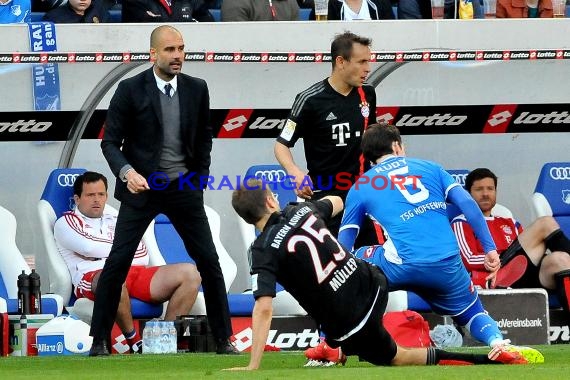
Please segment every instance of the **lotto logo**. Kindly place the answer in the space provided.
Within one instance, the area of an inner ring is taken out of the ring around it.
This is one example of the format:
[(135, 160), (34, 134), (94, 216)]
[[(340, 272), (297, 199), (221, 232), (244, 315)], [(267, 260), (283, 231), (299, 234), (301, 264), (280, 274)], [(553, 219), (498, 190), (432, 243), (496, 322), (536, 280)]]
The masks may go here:
[(492, 115), (488, 121), (488, 124), (493, 127), (504, 123), (509, 121), (512, 116), (511, 112), (505, 110), (496, 114)]
[(391, 121), (394, 120), (394, 116), (390, 113), (387, 113), (377, 116), (376, 121), (379, 123), (384, 123), (391, 124)]
[(224, 125), (223, 123), (223, 128), (227, 131), (231, 131), (242, 127), (247, 123), (248, 119), (243, 115), (239, 115), (239, 116), (229, 119)]

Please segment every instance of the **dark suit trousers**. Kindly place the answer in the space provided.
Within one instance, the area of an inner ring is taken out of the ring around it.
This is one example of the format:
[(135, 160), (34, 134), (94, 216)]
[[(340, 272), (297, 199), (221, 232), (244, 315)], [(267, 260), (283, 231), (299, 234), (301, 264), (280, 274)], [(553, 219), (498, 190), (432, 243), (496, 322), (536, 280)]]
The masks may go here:
[(184, 242), (186, 250), (194, 260), (201, 275), (208, 319), (213, 334), (216, 339), (227, 339), (232, 333), (228, 303), (224, 280), (205, 211), (202, 190), (178, 189), (178, 181), (174, 181), (163, 191), (151, 190), (149, 201), (143, 208), (136, 208), (122, 203), (119, 212), (113, 245), (98, 282), (90, 335), (99, 340), (107, 339), (113, 326), (119, 304), (122, 284), (125, 280), (137, 247), (151, 221), (160, 213), (164, 213), (170, 220)]

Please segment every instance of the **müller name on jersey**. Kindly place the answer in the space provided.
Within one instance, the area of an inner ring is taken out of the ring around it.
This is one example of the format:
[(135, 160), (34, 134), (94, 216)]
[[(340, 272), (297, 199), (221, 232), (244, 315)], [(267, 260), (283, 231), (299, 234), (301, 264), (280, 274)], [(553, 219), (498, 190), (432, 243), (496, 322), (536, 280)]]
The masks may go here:
[(351, 257), (344, 266), (335, 271), (333, 276), (329, 283), (333, 291), (337, 291), (357, 269), (357, 264), (355, 258)]

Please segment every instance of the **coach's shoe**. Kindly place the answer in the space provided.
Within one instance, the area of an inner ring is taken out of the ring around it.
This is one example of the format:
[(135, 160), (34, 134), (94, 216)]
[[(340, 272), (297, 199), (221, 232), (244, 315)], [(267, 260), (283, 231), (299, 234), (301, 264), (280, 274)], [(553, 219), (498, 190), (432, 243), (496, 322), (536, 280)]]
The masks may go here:
[(94, 340), (92, 344), (91, 348), (89, 352), (89, 356), (109, 356), (110, 352), (106, 341), (104, 341)]
[(347, 360), (346, 355), (342, 351), (340, 347), (336, 348), (331, 348), (324, 340), (315, 347), (308, 348), (305, 352), (305, 356), (307, 357), (308, 361), (305, 366), (328, 366), (333, 365), (340, 364), (344, 366)]
[(224, 340), (219, 340), (217, 343), (216, 354), (235, 355), (240, 354), (240, 353), (235, 346), (231, 343), (229, 339), (222, 339)]
[(142, 354), (143, 352), (143, 341), (141, 340), (136, 341), (138, 342), (133, 343), (131, 347), (130, 348), (130, 352), (133, 354)]
[(523, 346), (509, 345), (504, 346), (504, 350), (510, 353), (517, 354), (523, 357), (530, 364), (541, 364), (545, 362), (544, 357), (542, 353), (535, 349), (530, 347)]

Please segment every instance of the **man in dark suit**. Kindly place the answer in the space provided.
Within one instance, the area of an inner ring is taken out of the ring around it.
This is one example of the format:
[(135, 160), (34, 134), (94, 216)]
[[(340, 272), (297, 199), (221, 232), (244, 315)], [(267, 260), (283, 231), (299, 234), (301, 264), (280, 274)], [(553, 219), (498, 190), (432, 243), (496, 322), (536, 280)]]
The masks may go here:
[(101, 146), (104, 155), (116, 178), (115, 196), (121, 203), (112, 248), (99, 279), (90, 333), (94, 338), (90, 356), (109, 355), (108, 340), (118, 306), (121, 287), (126, 277), (138, 244), (149, 224), (160, 213), (165, 213), (180, 235), (188, 252), (195, 261), (201, 276), (210, 327), (217, 343), (217, 354), (238, 353), (229, 340), (232, 333), (225, 284), (204, 207), (202, 178), (208, 176), (211, 158), (212, 134), (209, 117), (209, 95), (206, 81), (180, 73), (184, 57), (184, 42), (181, 33), (171, 26), (163, 25), (153, 30), (150, 40), (150, 54), (154, 62), (153, 67), (133, 77), (120, 82), (109, 106), (104, 135)]

